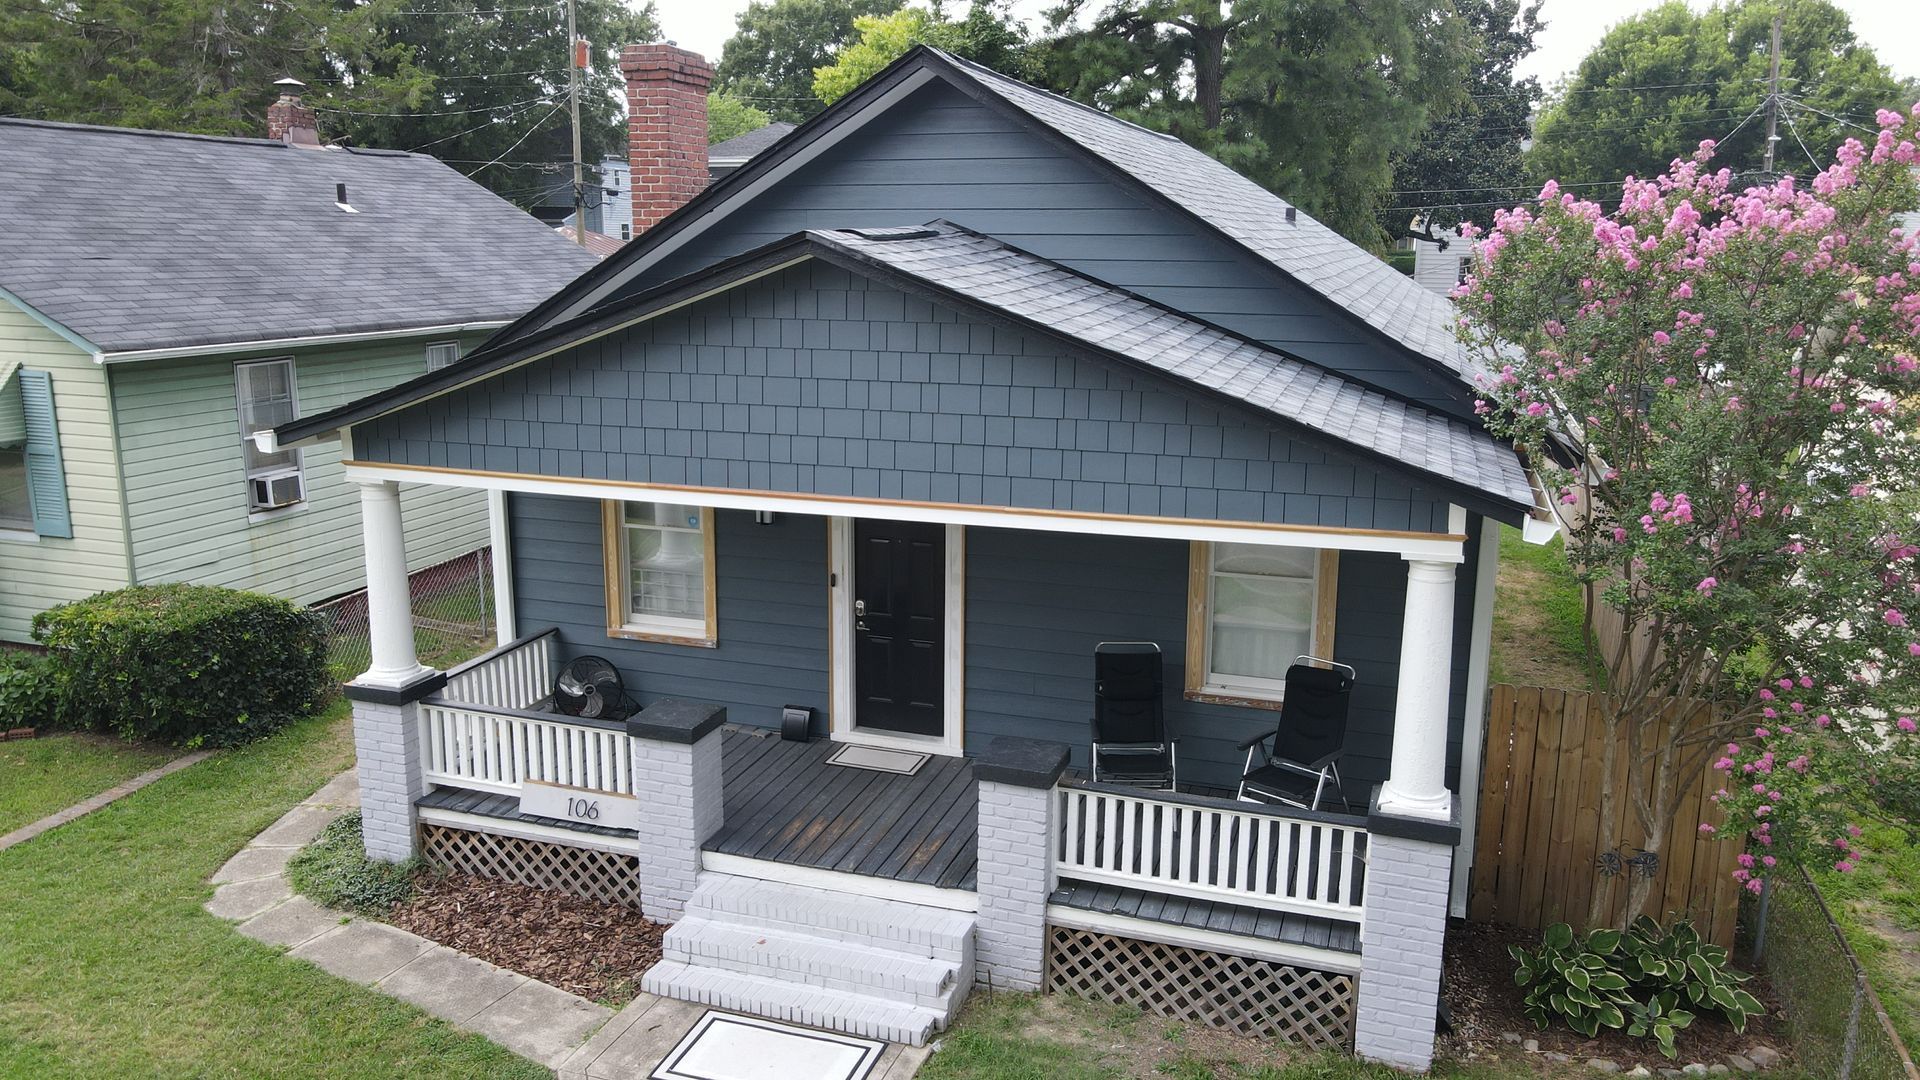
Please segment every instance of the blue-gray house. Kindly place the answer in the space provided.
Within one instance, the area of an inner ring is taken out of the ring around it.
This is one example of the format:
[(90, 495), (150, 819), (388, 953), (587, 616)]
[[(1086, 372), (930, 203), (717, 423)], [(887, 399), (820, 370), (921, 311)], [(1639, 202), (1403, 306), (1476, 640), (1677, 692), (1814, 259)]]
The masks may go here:
[[(819, 1025), (915, 1042), (941, 1027), (972, 982), (1141, 995), (1214, 1023), (1354, 1046), (1366, 1056), (1422, 1068), (1430, 1057), (1442, 928), (1472, 837), (1497, 529), (1532, 519), (1536, 499), (1521, 457), (1474, 418), (1474, 364), (1453, 337), (1451, 307), (1309, 217), (1183, 143), (924, 48), (763, 152), (454, 365), (265, 437), (281, 448), (336, 438), (361, 493), (376, 630), (374, 667), (353, 684), (369, 851), (458, 861), (483, 836), (586, 852), (603, 861), (573, 884), (676, 922), (650, 989)], [(503, 648), (452, 673), (420, 668), (406, 626), (398, 484), (487, 490), (498, 508)], [(1274, 734), (1296, 656), (1327, 657), (1354, 672), (1340, 777), (1353, 812), (1233, 799), (1252, 738)], [(1177, 791), (1118, 786), (1087, 775), (1097, 644), (1150, 641), (1161, 649), (1162, 712), (1177, 747)], [(1256, 964), (1257, 1002), (1234, 1016), (1165, 987), (1089, 986), (1145, 945), (1178, 951), (1188, 976), (1212, 963)], [(627, 722), (552, 712), (551, 677), (583, 654), (610, 660), (643, 710)], [(773, 736), (791, 709), (812, 714), (814, 742)]]

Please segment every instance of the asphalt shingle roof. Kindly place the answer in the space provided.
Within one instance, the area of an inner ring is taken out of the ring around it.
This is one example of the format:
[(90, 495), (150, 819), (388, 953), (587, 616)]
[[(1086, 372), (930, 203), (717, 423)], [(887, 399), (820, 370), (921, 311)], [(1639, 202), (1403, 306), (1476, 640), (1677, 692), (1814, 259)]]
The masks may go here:
[(782, 121), (775, 121), (754, 130), (708, 146), (708, 161), (728, 161), (749, 159), (767, 149), (794, 130), (797, 125)]
[(1302, 211), (1286, 222), (1287, 202), (1215, 159), (1172, 136), (1152, 131), (942, 52), (943, 59), (1016, 108), (1132, 176), (1400, 344), (1439, 363), (1470, 383), (1479, 367), (1454, 335), (1456, 315), (1449, 300), (1434, 294)]
[(943, 222), (920, 229), (815, 230), (807, 234), (819, 243), (958, 294), (1023, 321), (1039, 324), (1201, 387), (1224, 394), (1283, 419), (1446, 480), (1526, 507), (1534, 501), (1527, 477), (1514, 448), (1471, 426), (1378, 392), (1329, 371), (1229, 333), (985, 236)]
[[(430, 156), (384, 151), (294, 148), (271, 140), (239, 139), (0, 119), (0, 277), (0, 286), (106, 351), (188, 346), (513, 319), (596, 263), (593, 255)], [(336, 185), (345, 183), (352, 214), (335, 206)]]

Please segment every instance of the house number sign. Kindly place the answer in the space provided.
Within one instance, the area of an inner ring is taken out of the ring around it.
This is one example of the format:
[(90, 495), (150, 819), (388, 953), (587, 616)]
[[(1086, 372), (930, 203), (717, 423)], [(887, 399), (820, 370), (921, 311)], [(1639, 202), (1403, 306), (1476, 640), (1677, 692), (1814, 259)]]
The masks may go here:
[(633, 796), (529, 780), (522, 783), (520, 812), (524, 815), (543, 817), (608, 828), (637, 830), (639, 822), (639, 803)]

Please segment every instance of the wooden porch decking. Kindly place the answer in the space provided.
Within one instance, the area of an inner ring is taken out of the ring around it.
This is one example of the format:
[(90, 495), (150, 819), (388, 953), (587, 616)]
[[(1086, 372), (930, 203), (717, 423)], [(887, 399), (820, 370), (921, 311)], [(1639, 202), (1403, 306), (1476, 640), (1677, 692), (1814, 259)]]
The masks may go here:
[(944, 888), (973, 890), (977, 860), (977, 784), (967, 759), (934, 755), (913, 777), (829, 764), (826, 759), (840, 744), (823, 740), (805, 743), (783, 741), (776, 733), (731, 729), (724, 734), (725, 826), (703, 845), (710, 852)]

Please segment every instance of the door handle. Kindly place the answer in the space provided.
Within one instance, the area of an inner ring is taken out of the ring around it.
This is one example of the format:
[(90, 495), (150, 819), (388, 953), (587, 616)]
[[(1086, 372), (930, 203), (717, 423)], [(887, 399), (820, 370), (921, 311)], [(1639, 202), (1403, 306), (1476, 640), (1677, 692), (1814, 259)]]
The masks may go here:
[(864, 618), (866, 614), (866, 606), (864, 600), (856, 599), (854, 603), (854, 612), (856, 619), (856, 629), (862, 631), (869, 630), (864, 622)]

